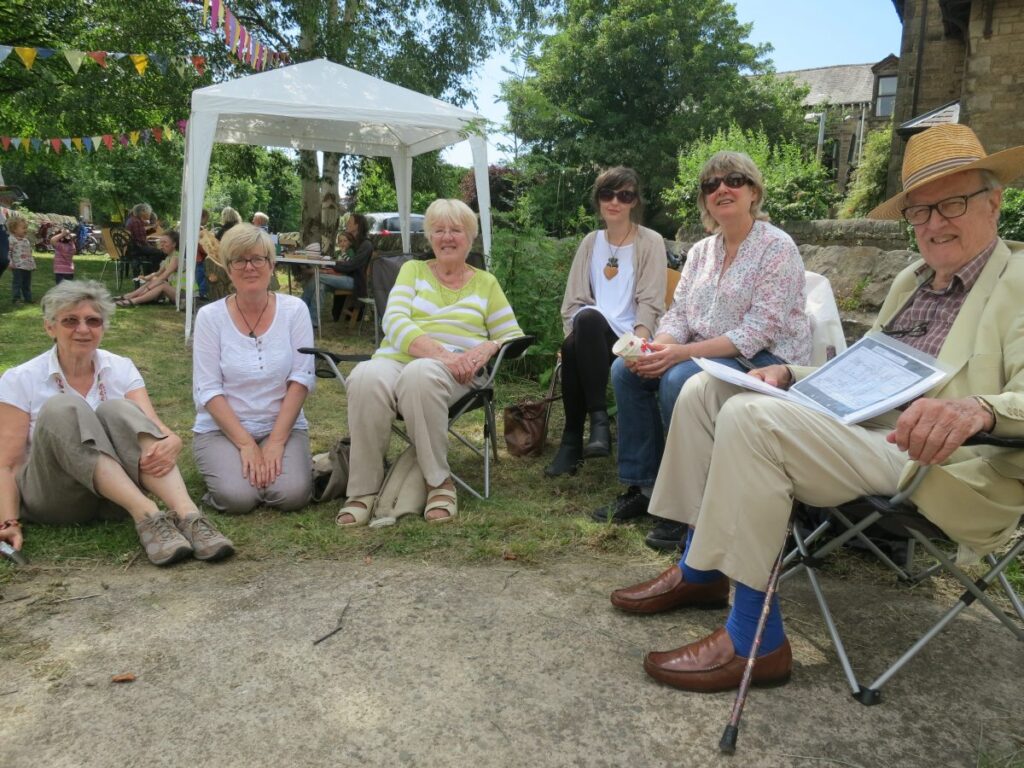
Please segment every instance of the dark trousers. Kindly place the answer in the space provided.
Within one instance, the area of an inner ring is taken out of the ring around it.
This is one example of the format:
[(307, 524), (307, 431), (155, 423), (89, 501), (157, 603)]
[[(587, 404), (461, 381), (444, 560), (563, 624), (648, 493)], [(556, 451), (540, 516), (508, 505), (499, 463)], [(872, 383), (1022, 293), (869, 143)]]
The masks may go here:
[(562, 344), (562, 398), (565, 416), (565, 431), (582, 433), (587, 413), (607, 410), (606, 395), (610, 366), (614, 358), (612, 347), (618, 338), (601, 313), (590, 308), (577, 313), (573, 321), (573, 330)]
[(0, 277), (2, 275), (9, 265), (9, 235), (8, 231), (4, 225), (0, 225)]
[(70, 274), (54, 273), (55, 285), (59, 284), (65, 280), (74, 280), (74, 274)]
[(32, 270), (12, 268), (12, 296), (13, 300), (23, 299), (26, 302), (32, 302), (31, 285)]

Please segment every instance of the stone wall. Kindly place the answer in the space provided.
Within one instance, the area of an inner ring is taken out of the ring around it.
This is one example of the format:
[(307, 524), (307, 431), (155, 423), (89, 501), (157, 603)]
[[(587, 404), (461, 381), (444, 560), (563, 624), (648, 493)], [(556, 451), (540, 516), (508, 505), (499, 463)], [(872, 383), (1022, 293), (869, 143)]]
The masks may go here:
[[(870, 246), (887, 250), (898, 250), (906, 247), (908, 243), (906, 225), (901, 221), (886, 221), (863, 219), (833, 220), (798, 221), (775, 224), (791, 236), (797, 244), (860, 246)], [(683, 256), (694, 243), (705, 236), (701, 230), (681, 228), (677, 233), (675, 246), (671, 251)]]

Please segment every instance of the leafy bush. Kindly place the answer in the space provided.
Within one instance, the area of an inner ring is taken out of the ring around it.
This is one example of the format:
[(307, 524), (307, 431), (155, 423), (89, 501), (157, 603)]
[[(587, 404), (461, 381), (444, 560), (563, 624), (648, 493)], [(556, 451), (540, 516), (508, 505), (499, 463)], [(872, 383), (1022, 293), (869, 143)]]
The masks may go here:
[(890, 124), (886, 128), (869, 133), (865, 141), (863, 158), (853, 175), (853, 180), (840, 210), (840, 218), (853, 218), (862, 217), (885, 199), (885, 195), (892, 137), (892, 128)]
[(563, 338), (560, 309), (570, 264), (578, 245), (578, 239), (557, 240), (547, 237), (539, 226), (531, 229), (496, 229), (493, 234), (491, 269), (505, 292), (524, 332), (538, 336), (538, 342), (529, 351), (529, 372), (537, 373), (551, 368)]
[(999, 230), (1001, 238), (1024, 242), (1024, 190), (1015, 188), (1008, 188), (1004, 190), (1000, 219)]
[(699, 173), (705, 162), (716, 152), (726, 150), (742, 152), (750, 156), (764, 177), (765, 199), (762, 209), (776, 222), (827, 218), (838, 197), (827, 169), (813, 157), (808, 157), (805, 147), (796, 141), (786, 140), (772, 144), (763, 131), (745, 131), (734, 124), (725, 131), (720, 131), (710, 138), (703, 137), (680, 150), (676, 183), (662, 196), (666, 205), (673, 210), (683, 226), (700, 228), (699, 211), (696, 204)]

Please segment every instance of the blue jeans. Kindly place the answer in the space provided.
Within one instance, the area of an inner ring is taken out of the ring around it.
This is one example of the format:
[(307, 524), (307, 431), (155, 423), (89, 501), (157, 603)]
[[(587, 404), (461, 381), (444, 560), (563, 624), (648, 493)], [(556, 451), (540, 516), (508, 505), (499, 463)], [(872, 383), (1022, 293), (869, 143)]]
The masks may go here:
[(201, 298), (205, 298), (207, 294), (208, 288), (205, 272), (205, 261), (195, 263), (195, 281), (198, 288), (198, 293)]
[[(321, 288), (325, 291), (344, 290), (354, 290), (354, 278), (349, 275), (335, 275), (321, 274), (319, 279)], [(302, 300), (308, 306), (313, 326), (319, 327), (319, 319), (316, 315), (315, 294), (314, 295), (315, 285), (314, 281), (311, 276), (303, 285)], [(321, 306), (324, 302), (325, 297), (321, 296)]]
[[(611, 374), (618, 410), (617, 420), (618, 464), (620, 482), (628, 486), (651, 487), (655, 483), (675, 402), (683, 386), (690, 377), (700, 372), (700, 367), (691, 360), (674, 365), (659, 379), (643, 378), (630, 371), (620, 357), (612, 365)], [(785, 362), (763, 349), (750, 359), (757, 368)], [(743, 366), (734, 358), (711, 358), (738, 370), (743, 370)]]
[(12, 269), (12, 300), (18, 300), (20, 299), (26, 302), (32, 302), (31, 285), (32, 270), (24, 269)]

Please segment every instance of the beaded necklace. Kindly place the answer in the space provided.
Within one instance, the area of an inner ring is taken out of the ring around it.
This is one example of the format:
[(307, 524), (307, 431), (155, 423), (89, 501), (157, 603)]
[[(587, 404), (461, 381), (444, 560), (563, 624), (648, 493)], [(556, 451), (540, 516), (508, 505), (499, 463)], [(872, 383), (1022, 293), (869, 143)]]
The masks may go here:
[[(102, 375), (99, 371), (96, 375), (96, 379), (98, 384), (98, 392), (101, 403), (107, 401), (107, 391), (104, 383), (102, 379)], [(67, 394), (67, 389), (62, 372), (55, 373), (55, 381), (58, 389), (61, 394)]]

